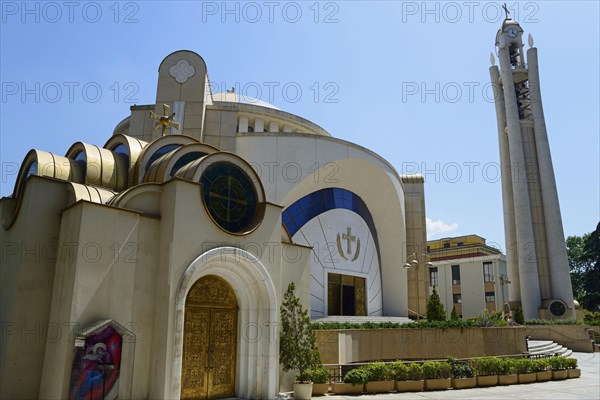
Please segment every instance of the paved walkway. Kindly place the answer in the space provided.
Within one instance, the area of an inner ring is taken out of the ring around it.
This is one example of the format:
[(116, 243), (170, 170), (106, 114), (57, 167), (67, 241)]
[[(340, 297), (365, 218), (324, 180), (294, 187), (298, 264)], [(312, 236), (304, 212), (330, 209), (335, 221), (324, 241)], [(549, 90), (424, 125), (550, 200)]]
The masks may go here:
[(357, 396), (342, 396), (330, 395), (323, 397), (312, 397), (316, 399), (330, 400), (335, 399), (407, 399), (411, 400), (436, 399), (516, 399), (539, 400), (555, 399), (560, 400), (581, 399), (600, 400), (600, 353), (573, 353), (570, 357), (578, 359), (578, 366), (583, 371), (580, 378), (561, 381), (555, 381), (527, 384), (521, 384), (506, 386), (499, 386), (488, 388), (480, 388), (410, 393), (393, 393), (376, 395), (368, 394)]

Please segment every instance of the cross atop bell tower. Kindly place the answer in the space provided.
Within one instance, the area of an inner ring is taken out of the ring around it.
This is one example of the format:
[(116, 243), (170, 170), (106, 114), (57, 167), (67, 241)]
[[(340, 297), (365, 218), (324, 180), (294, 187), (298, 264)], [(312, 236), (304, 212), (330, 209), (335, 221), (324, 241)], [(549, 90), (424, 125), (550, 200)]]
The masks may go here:
[(529, 34), (526, 63), (522, 36), (524, 32), (519, 23), (509, 17), (508, 8), (504, 5), (506, 17), (497, 33), (495, 44), (500, 67), (495, 65), (496, 59), (492, 52), (490, 74), (494, 92), (500, 152), (504, 222), (508, 271), (512, 283), (509, 287), (511, 308), (520, 302), (526, 319), (545, 318), (567, 318), (574, 315), (574, 304), (558, 197), (541, 99), (537, 49), (533, 45), (533, 38)]

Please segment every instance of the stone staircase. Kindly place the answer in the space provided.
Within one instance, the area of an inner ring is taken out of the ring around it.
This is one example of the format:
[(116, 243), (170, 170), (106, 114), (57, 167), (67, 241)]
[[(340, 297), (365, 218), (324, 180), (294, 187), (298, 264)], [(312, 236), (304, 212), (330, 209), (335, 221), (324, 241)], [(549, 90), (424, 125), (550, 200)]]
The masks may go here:
[(554, 342), (549, 340), (534, 340), (528, 339), (527, 342), (530, 356), (551, 355), (558, 355), (568, 357), (573, 353), (570, 349)]

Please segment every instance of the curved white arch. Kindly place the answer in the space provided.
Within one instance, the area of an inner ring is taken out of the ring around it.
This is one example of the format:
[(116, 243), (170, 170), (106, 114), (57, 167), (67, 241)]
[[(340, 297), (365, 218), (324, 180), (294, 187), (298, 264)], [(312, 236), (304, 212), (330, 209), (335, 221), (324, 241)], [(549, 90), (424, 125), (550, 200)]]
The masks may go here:
[[(190, 289), (197, 280), (207, 275), (216, 275), (227, 281), (232, 287), (237, 297), (239, 307), (238, 316), (238, 345), (236, 359), (236, 393), (239, 398), (273, 398), (276, 394), (279, 365), (277, 343), (278, 330), (273, 328), (278, 320), (278, 305), (275, 287), (267, 270), (257, 258), (242, 249), (234, 247), (218, 247), (205, 252), (194, 260), (186, 270), (182, 277), (176, 293), (175, 304), (175, 323), (171, 377), (171, 399), (180, 399), (183, 344), (185, 300)], [(260, 333), (251, 337), (246, 334), (248, 329), (255, 329)]]

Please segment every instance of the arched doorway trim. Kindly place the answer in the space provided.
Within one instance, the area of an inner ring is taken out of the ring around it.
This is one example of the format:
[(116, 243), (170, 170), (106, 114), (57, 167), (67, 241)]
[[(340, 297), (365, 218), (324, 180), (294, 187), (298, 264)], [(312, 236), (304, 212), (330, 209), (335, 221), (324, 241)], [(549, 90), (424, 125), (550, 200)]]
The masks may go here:
[(196, 281), (205, 275), (216, 275), (227, 281), (236, 293), (239, 307), (238, 318), (238, 342), (236, 369), (236, 392), (238, 397), (247, 398), (271, 398), (275, 396), (278, 385), (278, 371), (279, 367), (277, 345), (278, 304), (274, 285), (267, 270), (257, 258), (244, 250), (234, 247), (218, 247), (205, 252), (193, 261), (183, 275), (176, 293), (174, 343), (171, 382), (171, 398), (180, 399), (183, 344), (185, 300), (189, 291)]

